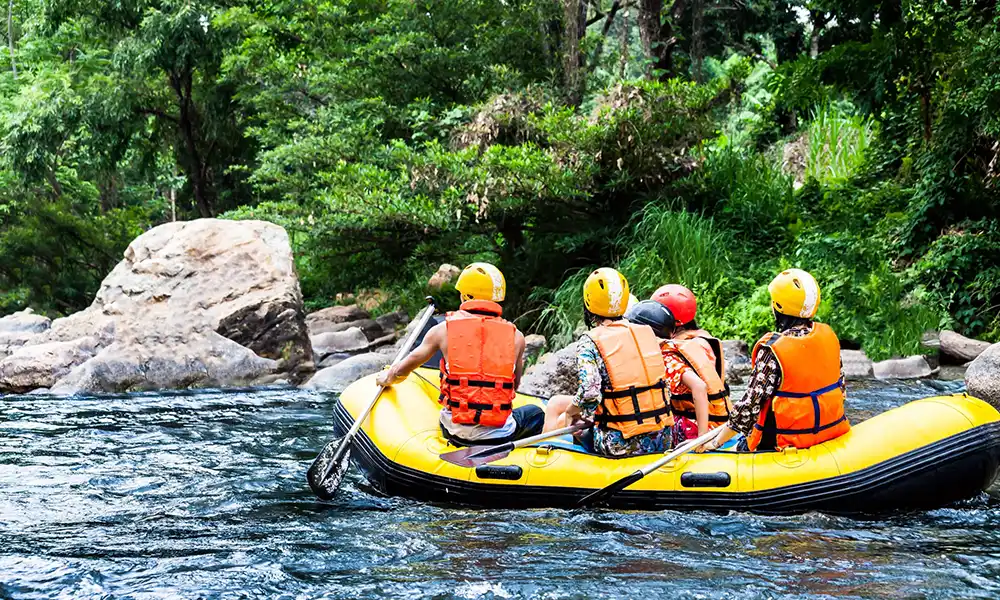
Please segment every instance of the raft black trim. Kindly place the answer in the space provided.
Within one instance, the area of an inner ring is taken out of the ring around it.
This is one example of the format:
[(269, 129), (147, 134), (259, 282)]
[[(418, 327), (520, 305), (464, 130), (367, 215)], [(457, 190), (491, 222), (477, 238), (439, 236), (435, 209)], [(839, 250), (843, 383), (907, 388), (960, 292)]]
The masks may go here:
[[(851, 473), (767, 490), (743, 492), (622, 490), (608, 501), (612, 508), (644, 510), (746, 510), (766, 514), (790, 514), (816, 510), (836, 514), (876, 513), (896, 510), (937, 508), (977, 495), (992, 482), (1000, 469), (1000, 422), (990, 422)], [(354, 440), (352, 456), (374, 488), (382, 493), (450, 505), (517, 508), (574, 507), (582, 498), (596, 489), (546, 486), (498, 484), (453, 479), (414, 469), (391, 462), (361, 429)], [(334, 408), (335, 429), (343, 435), (355, 418), (338, 402)]]

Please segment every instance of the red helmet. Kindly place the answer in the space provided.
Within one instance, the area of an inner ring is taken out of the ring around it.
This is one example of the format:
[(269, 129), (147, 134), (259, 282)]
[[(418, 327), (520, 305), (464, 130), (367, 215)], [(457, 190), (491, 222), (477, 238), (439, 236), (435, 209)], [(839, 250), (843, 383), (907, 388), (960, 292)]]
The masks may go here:
[(671, 311), (675, 317), (679, 326), (690, 322), (695, 319), (697, 308), (697, 302), (693, 293), (687, 288), (678, 284), (669, 284), (661, 287), (654, 292), (651, 299), (656, 301), (663, 305)]

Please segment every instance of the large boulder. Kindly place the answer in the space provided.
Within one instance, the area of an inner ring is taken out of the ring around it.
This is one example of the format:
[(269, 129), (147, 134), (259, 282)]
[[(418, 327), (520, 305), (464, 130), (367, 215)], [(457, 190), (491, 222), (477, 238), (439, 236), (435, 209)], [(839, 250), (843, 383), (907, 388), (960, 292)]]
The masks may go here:
[(577, 344), (573, 343), (563, 349), (543, 355), (536, 364), (527, 369), (521, 380), (519, 390), (525, 393), (546, 397), (558, 394), (575, 394), (578, 386)]
[(47, 317), (35, 314), (31, 308), (26, 309), (0, 318), (0, 334), (5, 333), (30, 333), (34, 334), (41, 333), (47, 330), (51, 324), (51, 320)]
[(386, 334), (381, 325), (374, 319), (367, 318), (339, 323), (334, 323), (324, 322), (308, 327), (310, 336), (316, 336), (325, 333), (342, 332), (351, 329), (360, 329), (370, 341), (381, 337)]
[(922, 355), (909, 356), (911, 357), (885, 360), (873, 364), (873, 370), (874, 376), (878, 379), (907, 379), (926, 378), (932, 376), (932, 370), (926, 359)]
[(314, 367), (302, 306), (302, 300), (287, 233), (281, 227), (267, 222), (206, 219), (160, 225), (135, 239), (125, 251), (124, 258), (103, 281), (92, 305), (83, 311), (53, 322), (52, 326), (0, 362), (0, 389), (26, 386), (28, 382), (9, 378), (6, 373), (23, 371), (34, 358), (32, 346), (92, 338), (96, 352), (74, 367), (66, 382), (50, 384), (51, 374), (29, 385), (76, 392), (123, 391), (140, 388), (240, 384), (269, 372), (284, 372), (293, 380), (302, 380)]
[(874, 375), (874, 364), (862, 350), (845, 350), (840, 351), (842, 367), (845, 379), (850, 380), (854, 380), (871, 379)]
[(428, 280), (427, 287), (433, 290), (440, 290), (444, 285), (453, 283), (461, 273), (461, 269), (455, 265), (447, 264), (442, 264), (432, 277)]
[(939, 337), (939, 344), (940, 352), (945, 355), (957, 360), (959, 363), (963, 363), (974, 360), (988, 348), (990, 348), (990, 343), (968, 338), (953, 331), (945, 330), (940, 332)]
[(368, 353), (353, 356), (337, 363), (333, 366), (320, 370), (306, 383), (302, 387), (306, 389), (339, 393), (356, 380), (379, 371), (391, 363), (391, 357), (381, 353)]
[(968, 394), (986, 401), (1000, 410), (1000, 343), (992, 345), (983, 352), (971, 363), (965, 375), (965, 380)]

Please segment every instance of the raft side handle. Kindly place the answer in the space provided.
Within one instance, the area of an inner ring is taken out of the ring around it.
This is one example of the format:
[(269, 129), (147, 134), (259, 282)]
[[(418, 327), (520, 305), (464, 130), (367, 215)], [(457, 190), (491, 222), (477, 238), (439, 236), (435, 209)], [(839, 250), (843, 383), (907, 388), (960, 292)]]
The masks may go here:
[(522, 477), (523, 471), (521, 467), (517, 465), (481, 465), (475, 468), (476, 476), (481, 479), (492, 479), (516, 481)]
[(686, 472), (681, 475), (680, 480), (682, 487), (688, 488), (701, 487), (714, 487), (721, 488), (728, 487), (731, 483), (731, 475), (727, 472), (714, 472), (706, 473)]

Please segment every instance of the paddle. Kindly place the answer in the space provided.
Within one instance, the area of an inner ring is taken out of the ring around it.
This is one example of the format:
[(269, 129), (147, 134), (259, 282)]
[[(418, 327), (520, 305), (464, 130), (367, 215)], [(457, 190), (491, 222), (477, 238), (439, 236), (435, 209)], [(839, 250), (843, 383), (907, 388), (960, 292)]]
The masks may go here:
[(459, 466), (471, 468), (490, 463), (507, 457), (514, 449), (524, 447), (548, 439), (575, 432), (592, 426), (591, 422), (583, 422), (574, 425), (523, 439), (492, 446), (473, 446), (439, 455), (441, 459)]
[[(386, 388), (379, 386), (372, 399), (353, 424), (345, 436), (328, 443), (315, 458), (307, 473), (308, 484), (316, 496), (323, 500), (329, 500), (333, 498), (349, 466), (351, 442), (372, 410)], [(424, 329), (435, 310), (433, 299), (428, 296), (427, 300), (429, 304), (421, 314), (416, 324), (393, 359), (392, 366), (408, 355), (414, 344), (416, 339)]]
[(577, 504), (577, 508), (585, 508), (603, 502), (667, 463), (689, 452), (715, 438), (723, 428), (718, 427), (697, 438), (683, 443), (676, 449), (639, 470), (609, 485), (586, 496)]

